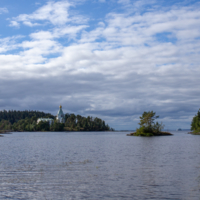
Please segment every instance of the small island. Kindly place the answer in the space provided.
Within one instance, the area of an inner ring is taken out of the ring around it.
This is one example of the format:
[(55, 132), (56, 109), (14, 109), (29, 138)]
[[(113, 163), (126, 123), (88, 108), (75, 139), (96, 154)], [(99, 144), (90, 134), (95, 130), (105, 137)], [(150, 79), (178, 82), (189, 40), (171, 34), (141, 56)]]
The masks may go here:
[(162, 123), (154, 122), (155, 119), (159, 118), (159, 116), (155, 116), (156, 114), (155, 112), (151, 111), (147, 112), (144, 112), (142, 116), (140, 118), (140, 124), (139, 122), (140, 128), (136, 129), (136, 131), (132, 133), (126, 135), (129, 136), (143, 136), (147, 137), (154, 136), (167, 136), (174, 135), (168, 132), (164, 132), (161, 130), (165, 127), (164, 126)]
[(196, 135), (200, 135), (200, 108), (197, 113), (193, 118), (191, 124), (191, 131), (193, 132), (189, 132), (189, 134)]

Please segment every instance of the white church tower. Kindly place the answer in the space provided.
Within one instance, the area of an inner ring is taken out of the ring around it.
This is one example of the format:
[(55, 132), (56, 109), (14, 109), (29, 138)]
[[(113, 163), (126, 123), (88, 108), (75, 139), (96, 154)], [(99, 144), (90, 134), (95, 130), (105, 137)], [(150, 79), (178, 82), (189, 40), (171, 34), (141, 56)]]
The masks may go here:
[(62, 106), (60, 104), (59, 109), (59, 110), (56, 118), (58, 122), (63, 123), (65, 123), (65, 116), (62, 110)]

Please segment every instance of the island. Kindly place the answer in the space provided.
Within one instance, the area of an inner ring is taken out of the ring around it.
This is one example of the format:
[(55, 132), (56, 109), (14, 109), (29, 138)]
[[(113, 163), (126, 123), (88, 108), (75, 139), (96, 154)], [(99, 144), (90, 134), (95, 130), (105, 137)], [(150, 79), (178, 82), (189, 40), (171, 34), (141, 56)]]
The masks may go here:
[(174, 135), (168, 132), (165, 132), (161, 131), (164, 127), (163, 123), (154, 122), (155, 119), (159, 118), (159, 116), (156, 116), (156, 113), (152, 111), (148, 111), (150, 112), (144, 112), (140, 118), (140, 124), (139, 122), (140, 128), (136, 129), (136, 131), (132, 133), (126, 135), (129, 136), (143, 136), (147, 137), (154, 136), (169, 136)]
[(164, 132), (162, 131), (159, 133), (151, 133), (139, 134), (136, 132), (132, 132), (134, 133), (127, 134), (127, 136), (169, 136), (174, 135), (168, 132)]
[(114, 129), (109, 127), (109, 125), (105, 123), (105, 121), (97, 117), (94, 117), (90, 116), (86, 117), (79, 115), (72, 114), (66, 113), (65, 115), (62, 109), (62, 107), (60, 104), (59, 109), (57, 115), (55, 116), (49, 113), (39, 112), (41, 111), (17, 111), (13, 110), (5, 111), (7, 110), (1, 111), (0, 112), (0, 131), (3, 133), (8, 132), (8, 130), (12, 132), (16, 131), (19, 132), (24, 131), (28, 132), (39, 131), (113, 131)]

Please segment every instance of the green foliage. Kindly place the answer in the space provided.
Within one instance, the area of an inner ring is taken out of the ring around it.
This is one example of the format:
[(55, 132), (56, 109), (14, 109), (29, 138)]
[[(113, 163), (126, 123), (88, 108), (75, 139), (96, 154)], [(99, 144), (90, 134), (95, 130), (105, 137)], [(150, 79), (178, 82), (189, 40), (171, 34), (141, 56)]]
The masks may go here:
[(81, 115), (69, 114), (65, 114), (65, 119), (66, 119), (65, 123), (58, 123), (55, 119), (54, 123), (50, 126), (48, 122), (42, 122), (42, 121), (37, 124), (37, 119), (40, 118), (50, 118), (54, 119), (55, 118), (54, 116), (48, 113), (47, 114), (42, 112), (34, 111), (7, 111), (3, 110), (5, 111), (0, 111), (0, 130), (26, 131), (61, 131), (65, 130), (72, 131), (104, 131), (115, 130), (106, 125), (104, 121), (99, 118), (94, 118), (89, 116), (87, 117), (82, 117)]
[(0, 122), (0, 130), (11, 130), (12, 129), (11, 125), (12, 126), (10, 122), (7, 120), (3, 120), (1, 121)]
[(137, 136), (153, 136), (154, 135), (151, 131), (151, 134), (148, 129), (145, 127), (143, 126), (138, 129), (136, 129), (136, 131), (134, 135)]
[(158, 118), (159, 118), (159, 116), (155, 116), (156, 113), (152, 111), (148, 111), (150, 112), (144, 112), (140, 118), (140, 122), (139, 125), (142, 126), (148, 127), (152, 127), (153, 123), (154, 125), (154, 120)]
[(34, 117), (35, 120), (38, 120), (36, 119), (44, 117), (47, 118), (54, 118), (54, 116), (49, 113), (47, 113), (36, 111), (18, 111), (14, 110), (13, 112), (13, 110), (9, 111), (3, 110), (4, 111), (0, 111), (0, 121), (5, 120), (9, 121), (12, 125), (13, 124), (18, 121), (23, 119), (27, 118), (31, 119), (30, 118)]
[(50, 130), (53, 131), (63, 131), (64, 129), (64, 123), (59, 123), (55, 120), (53, 124), (50, 126)]
[(140, 118), (140, 123), (137, 123), (141, 126), (140, 127), (139, 129), (136, 129), (136, 131), (134, 135), (137, 136), (151, 136), (158, 135), (164, 127), (164, 126), (161, 121), (161, 123), (156, 122), (155, 124), (154, 120), (160, 117), (155, 115), (157, 114), (156, 113), (152, 111), (148, 111), (150, 112), (144, 112)]
[(162, 130), (163, 128), (164, 130), (164, 125), (161, 121), (161, 123), (155, 122), (157, 123), (153, 124), (152, 128), (154, 133), (159, 134)]
[(50, 129), (50, 127), (49, 122), (40, 121), (37, 125), (37, 130), (40, 131), (49, 131)]
[(193, 118), (191, 124), (191, 130), (195, 133), (199, 133), (200, 131), (200, 108), (197, 113)]
[[(38, 120), (34, 117), (30, 118), (28, 118), (22, 119), (17, 122), (15, 122), (12, 126), (12, 130), (17, 131), (35, 131), (40, 130), (37, 126), (36, 120)], [(41, 126), (42, 128), (42, 125)]]
[(106, 131), (115, 130), (113, 129), (112, 129), (107, 125), (104, 123), (106, 122), (101, 119), (96, 117), (97, 118), (90, 117), (92, 116), (84, 117), (80, 115), (71, 114), (67, 114), (65, 115), (66, 119), (65, 126), (65, 130), (72, 131)]

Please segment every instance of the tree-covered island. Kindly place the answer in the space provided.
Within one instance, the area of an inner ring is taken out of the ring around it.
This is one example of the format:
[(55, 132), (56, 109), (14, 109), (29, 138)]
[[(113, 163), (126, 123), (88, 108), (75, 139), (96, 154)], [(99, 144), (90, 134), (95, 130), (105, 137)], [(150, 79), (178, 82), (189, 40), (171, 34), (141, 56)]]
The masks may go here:
[(150, 112), (144, 112), (140, 118), (140, 124), (139, 122), (140, 128), (136, 129), (136, 132), (128, 134), (126, 135), (129, 136), (161, 136), (172, 135), (171, 133), (167, 132), (162, 132), (162, 130), (164, 127), (164, 125), (162, 123), (154, 122), (155, 119), (159, 118), (159, 116), (156, 116), (156, 113), (152, 111), (148, 111)]
[[(61, 123), (57, 121), (56, 117), (49, 113), (47, 113), (36, 111), (16, 111), (14, 110), (10, 111), (3, 110), (5, 111), (0, 111), (0, 134), (9, 130), (10, 132), (13, 131), (112, 131), (113, 129), (109, 127), (110, 126), (104, 123), (106, 122), (99, 118), (95, 118), (88, 116), (89, 117), (84, 117), (80, 115), (70, 114), (69, 113), (65, 114), (65, 119), (64, 123)], [(51, 125), (49, 122), (41, 121), (38, 124), (38, 118), (49, 118), (53, 119), (53, 123)]]
[(191, 131), (193, 132), (190, 132), (191, 134), (196, 135), (200, 135), (200, 108), (197, 113), (193, 118), (191, 124)]

